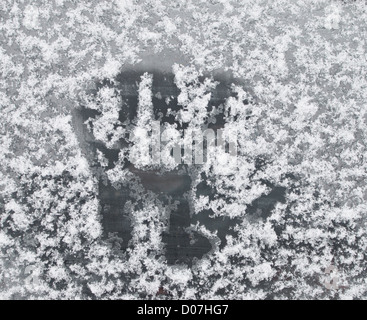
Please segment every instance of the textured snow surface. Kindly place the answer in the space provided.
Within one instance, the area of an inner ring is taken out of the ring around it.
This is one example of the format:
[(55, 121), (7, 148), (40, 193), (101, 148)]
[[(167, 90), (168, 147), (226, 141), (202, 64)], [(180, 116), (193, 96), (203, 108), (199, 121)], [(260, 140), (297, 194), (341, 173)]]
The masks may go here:
[[(367, 299), (367, 185), (367, 132), (367, 5), (364, 1), (304, 0), (194, 0), (171, 1), (151, 0), (78, 1), (58, 0), (1, 0), (0, 9), (0, 299), (172, 299)], [(175, 127), (221, 127), (229, 135), (238, 135), (238, 154), (236, 163), (228, 163), (228, 154), (219, 150), (202, 165), (177, 167), (167, 160), (159, 169), (150, 163), (146, 152), (146, 128), (154, 117), (154, 103), (169, 102), (176, 99), (180, 108), (162, 116), (175, 120), (164, 124), (169, 139)], [(128, 114), (128, 105), (123, 100), (123, 77), (130, 70), (139, 70), (137, 107), (135, 115)], [(154, 80), (160, 72), (175, 76), (176, 98), (154, 91)], [(229, 84), (231, 93), (219, 109), (206, 107), (220, 90), (221, 83)], [(135, 141), (122, 142), (132, 127)], [(133, 153), (139, 160), (134, 166), (127, 161)], [(220, 113), (225, 115), (224, 121), (214, 123)]]

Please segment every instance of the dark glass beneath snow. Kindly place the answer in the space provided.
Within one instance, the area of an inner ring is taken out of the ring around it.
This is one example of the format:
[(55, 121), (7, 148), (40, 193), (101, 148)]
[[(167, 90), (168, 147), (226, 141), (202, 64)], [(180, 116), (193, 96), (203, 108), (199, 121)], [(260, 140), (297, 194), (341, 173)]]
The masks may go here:
[[(186, 264), (190, 266), (195, 262), (213, 249), (213, 244), (207, 238), (189, 227), (198, 223), (205, 226), (209, 230), (218, 234), (220, 248), (226, 244), (226, 235), (236, 235), (234, 228), (239, 221), (228, 217), (213, 217), (212, 210), (204, 210), (197, 214), (193, 214), (192, 203), (190, 192), (192, 185), (192, 171), (185, 169), (186, 165), (180, 165), (178, 170), (168, 171), (163, 174), (153, 170), (143, 170), (135, 168), (132, 164), (127, 162), (123, 169), (128, 170), (138, 177), (138, 181), (145, 190), (153, 192), (164, 208), (171, 202), (178, 202), (176, 209), (170, 211), (168, 230), (163, 232), (162, 239), (165, 245), (165, 256), (168, 264)], [(114, 237), (120, 239), (118, 249), (123, 251), (129, 247), (133, 229), (131, 218), (125, 208), (127, 201), (140, 202), (132, 195), (129, 187), (124, 186), (117, 188), (104, 178), (100, 178), (99, 189), (99, 198), (101, 209), (101, 218), (105, 239), (108, 240)], [(173, 74), (154, 71), (152, 88), (154, 112), (154, 118), (162, 123), (176, 124), (178, 129), (185, 129), (188, 124), (177, 122), (172, 114), (167, 114), (168, 108), (176, 112), (182, 107), (178, 105), (177, 98), (180, 92), (175, 83)], [(137, 115), (139, 82), (144, 72), (128, 71), (118, 75), (114, 81), (106, 80), (97, 85), (97, 90), (103, 86), (112, 87), (118, 89), (121, 95), (123, 103), (119, 115), (119, 121), (127, 126), (135, 121)], [(104, 144), (96, 140), (83, 124), (87, 119), (99, 116), (99, 112), (81, 106), (74, 118), (80, 138), (90, 157), (95, 157), (98, 149), (108, 160), (107, 170), (113, 168), (119, 154), (120, 150), (127, 147), (127, 142), (122, 139), (119, 144), (121, 149), (107, 148)], [(250, 220), (265, 219), (269, 217), (277, 202), (284, 202), (286, 189), (264, 181), (267, 186), (271, 188), (271, 192), (255, 200), (248, 209)], [(231, 90), (232, 79), (224, 79), (217, 79), (219, 83), (211, 93), (211, 99), (207, 108), (208, 113), (214, 107), (218, 107), (224, 104), (227, 98), (235, 95)], [(206, 178), (203, 174), (201, 180), (196, 189), (196, 196), (205, 195), (212, 199), (216, 196), (216, 190), (210, 187)], [(206, 123), (207, 128), (222, 128), (226, 122), (225, 113), (220, 113)], [(261, 170), (261, 160), (256, 169)], [(96, 166), (95, 162), (91, 161), (91, 167)], [(97, 166), (96, 171), (103, 170)]]

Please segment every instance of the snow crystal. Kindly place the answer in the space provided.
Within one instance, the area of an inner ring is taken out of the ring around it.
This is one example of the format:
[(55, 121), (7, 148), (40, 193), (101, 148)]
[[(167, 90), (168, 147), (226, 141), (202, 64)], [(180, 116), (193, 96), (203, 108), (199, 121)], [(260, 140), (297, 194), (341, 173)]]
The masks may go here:
[(40, 27), (39, 22), (40, 24), (39, 17), (39, 11), (38, 7), (27, 5), (25, 9), (23, 21), (23, 25), (28, 29), (39, 29)]

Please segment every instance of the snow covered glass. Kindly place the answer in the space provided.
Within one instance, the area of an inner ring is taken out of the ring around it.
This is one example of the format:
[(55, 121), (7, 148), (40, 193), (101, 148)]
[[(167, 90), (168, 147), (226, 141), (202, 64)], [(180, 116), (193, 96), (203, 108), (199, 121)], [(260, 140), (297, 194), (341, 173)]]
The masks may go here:
[[(83, 97), (80, 109), (75, 112), (74, 120), (81, 145), (99, 182), (99, 199), (105, 240), (117, 251), (125, 252), (144, 239), (152, 242), (152, 254), (167, 260), (167, 264), (185, 264), (191, 266), (199, 259), (216, 248), (223, 248), (226, 244), (226, 236), (236, 234), (235, 227), (239, 221), (235, 216), (221, 216), (204, 206), (207, 200), (231, 203), (230, 189), (227, 193), (219, 192), (212, 184), (213, 177), (206, 173), (210, 169), (219, 171), (215, 174), (230, 179), (237, 165), (237, 131), (230, 125), (239, 117), (251, 118), (251, 111), (244, 115), (237, 112), (238, 105), (245, 106), (252, 104), (252, 98), (229, 77), (206, 77), (192, 69), (174, 64), (172, 74), (150, 70), (146, 72), (132, 70), (120, 73), (115, 79), (103, 81)], [(284, 202), (286, 189), (262, 180), (263, 185), (271, 191), (254, 200), (248, 208), (249, 220), (267, 219), (277, 202)], [(256, 167), (260, 170), (265, 163), (263, 159), (257, 158)]]

